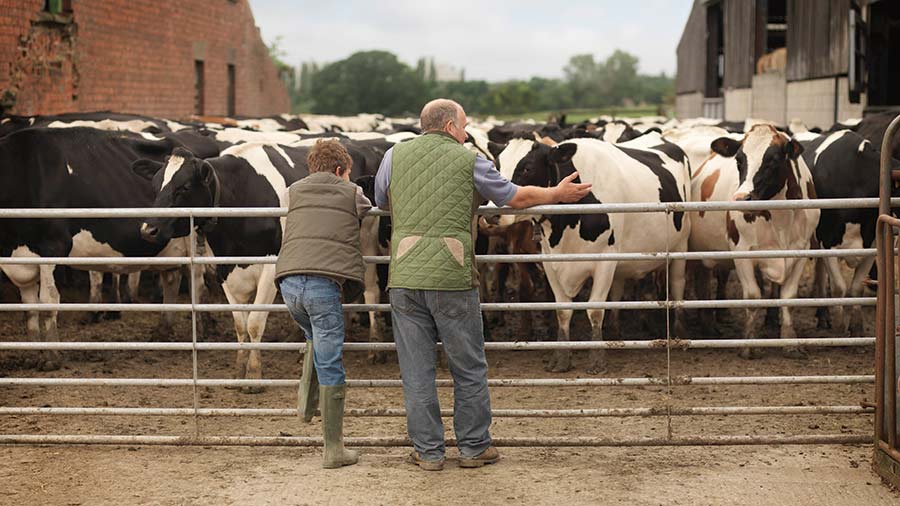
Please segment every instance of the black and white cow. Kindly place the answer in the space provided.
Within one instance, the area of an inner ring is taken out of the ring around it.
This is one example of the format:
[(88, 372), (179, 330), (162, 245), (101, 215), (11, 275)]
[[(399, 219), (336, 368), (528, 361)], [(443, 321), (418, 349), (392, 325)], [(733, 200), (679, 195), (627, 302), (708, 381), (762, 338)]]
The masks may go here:
[[(218, 157), (203, 159), (186, 150), (176, 150), (165, 161), (139, 160), (132, 165), (135, 172), (151, 181), (155, 196), (153, 207), (286, 207), (287, 187), (308, 174), (306, 159), (309, 149), (261, 143), (245, 143), (226, 149)], [(274, 256), (279, 252), (284, 219), (272, 218), (225, 217), (216, 219), (198, 219), (194, 222), (203, 231), (213, 256)], [(217, 273), (229, 304), (272, 304), (276, 297), (275, 264), (217, 265)], [(189, 236), (189, 221), (185, 218), (151, 218), (144, 221), (140, 233), (147, 242), (157, 245), (166, 243), (173, 238)], [(261, 343), (268, 315), (266, 311), (233, 311), (234, 324), (238, 342)], [(240, 350), (236, 358), (237, 378), (260, 379), (262, 374), (259, 350)], [(249, 388), (247, 392), (260, 392), (259, 388)]]
[[(129, 171), (130, 163), (141, 158), (162, 159), (181, 143), (173, 138), (150, 140), (128, 132), (107, 132), (89, 128), (56, 129), (28, 128), (0, 138), (0, 208), (115, 208), (148, 206), (153, 202), (154, 194), (149, 184)], [(5, 220), (0, 228), (0, 257), (127, 256), (182, 255), (185, 250), (184, 241), (151, 245), (141, 239), (139, 219), (25, 219)], [(53, 276), (54, 265), (2, 265), (2, 271), (17, 286), (25, 303), (59, 303), (59, 296)], [(27, 323), (30, 338), (58, 339), (56, 312), (50, 311), (40, 315), (36, 312), (29, 313)], [(164, 297), (171, 302), (177, 293), (179, 271), (164, 271), (163, 278), (169, 277)], [(104, 268), (93, 266), (84, 269), (94, 271), (103, 270), (120, 274), (146, 269), (141, 266), (111, 266)], [(53, 368), (58, 366), (56, 354), (50, 352), (41, 367)], [(202, 154), (209, 155), (218, 151), (217, 144), (210, 142)], [(165, 314), (164, 323), (171, 323), (171, 314)]]
[[(769, 125), (757, 125), (739, 140), (724, 136), (713, 141), (711, 147), (714, 155), (695, 171), (692, 181), (692, 195), (696, 201), (721, 201), (806, 199), (814, 197), (812, 177), (802, 156), (803, 145)], [(808, 249), (819, 220), (819, 209), (802, 210), (770, 210), (756, 212), (714, 211), (693, 213), (690, 246), (691, 251), (732, 251)], [(701, 263), (707, 269), (735, 270), (740, 280), (744, 299), (760, 299), (762, 293), (755, 274), (757, 267), (765, 279), (781, 287), (780, 298), (795, 298), (807, 258), (768, 258), (764, 259), (706, 260)], [(761, 320), (759, 309), (749, 307), (746, 311), (744, 338), (759, 338)], [(781, 338), (796, 338), (789, 308), (781, 307)], [(785, 348), (786, 356), (801, 358), (807, 355), (800, 348)], [(757, 356), (756, 349), (743, 348), (740, 355), (747, 358)], [(698, 296), (705, 296), (705, 290), (698, 290)]]
[[(593, 183), (592, 193), (579, 203), (678, 202), (689, 200), (690, 183), (689, 165), (680, 149), (651, 132), (641, 145), (613, 144), (594, 139), (574, 139), (552, 146), (525, 139), (512, 139), (500, 156), (500, 171), (515, 183), (521, 185), (553, 186), (576, 170), (581, 181)], [(681, 212), (669, 213), (630, 213), (536, 216), (542, 231), (541, 245), (543, 253), (597, 253), (686, 251), (691, 226), (688, 216)], [(543, 266), (556, 302), (571, 302), (589, 278), (593, 280), (589, 301), (621, 300), (625, 280), (638, 279), (666, 266), (666, 259), (635, 262), (544, 262)], [(670, 263), (672, 299), (682, 300), (684, 289), (684, 261), (678, 260)], [(571, 369), (571, 352), (559, 349), (547, 368), (558, 373)], [(603, 340), (602, 326), (605, 310), (588, 310), (593, 340)], [(572, 310), (558, 310), (559, 340), (569, 340)], [(588, 373), (596, 374), (606, 370), (605, 354), (600, 350), (593, 350)], [(617, 311), (613, 311), (612, 332), (617, 333)], [(503, 216), (502, 225), (523, 217)], [(651, 140), (656, 143), (652, 149), (645, 147)], [(677, 311), (678, 322), (683, 321), (681, 311)]]
[[(822, 135), (802, 134), (797, 138), (805, 148), (803, 156), (812, 173), (815, 186), (813, 198), (852, 198), (879, 197), (880, 154), (879, 147), (855, 132), (848, 129)], [(874, 247), (878, 210), (874, 208), (861, 209), (823, 209), (815, 232), (819, 247), (825, 249), (853, 249)], [(840, 258), (827, 258), (817, 261), (816, 293), (818, 297), (825, 297), (829, 278), (831, 282), (831, 293), (837, 297), (844, 297), (848, 292), (848, 287), (841, 272)], [(835, 308), (836, 315), (832, 323), (828, 308), (820, 308), (817, 313), (820, 328), (827, 328), (833, 325), (841, 333), (848, 329), (851, 336), (862, 336), (864, 332), (861, 306), (852, 306), (849, 321), (845, 321), (842, 307)], [(865, 278), (874, 263), (874, 257), (843, 257), (844, 262), (854, 271), (848, 293), (852, 297), (863, 296)], [(900, 169), (900, 163), (895, 158), (893, 168)], [(893, 188), (893, 196), (900, 196), (900, 190)]]

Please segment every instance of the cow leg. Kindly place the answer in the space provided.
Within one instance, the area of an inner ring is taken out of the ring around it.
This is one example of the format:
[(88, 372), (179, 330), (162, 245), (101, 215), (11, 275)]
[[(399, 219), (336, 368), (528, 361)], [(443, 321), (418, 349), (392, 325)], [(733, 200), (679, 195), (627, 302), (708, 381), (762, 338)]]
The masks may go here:
[[(94, 304), (98, 304), (102, 302), (103, 273), (98, 271), (89, 271), (89, 303)], [(86, 312), (82, 318), (82, 324), (94, 324), (99, 322), (102, 318), (103, 312), (98, 310)]]
[[(172, 304), (177, 303), (182, 274), (179, 268), (174, 270), (164, 271), (160, 272), (160, 282), (162, 286), (164, 304)], [(160, 322), (157, 328), (157, 333), (158, 337), (164, 340), (172, 340), (174, 331), (175, 312), (162, 312)]]
[[(274, 281), (275, 275), (275, 265), (269, 264), (263, 266), (253, 303), (255, 305), (273, 304), (277, 292)], [(264, 334), (268, 315), (267, 311), (251, 311), (247, 320), (247, 330), (251, 344), (260, 343)], [(249, 352), (247, 371), (247, 379), (257, 380), (262, 379), (260, 350), (254, 349)], [(263, 392), (265, 387), (245, 387), (241, 392), (254, 394)]]
[[(727, 300), (727, 286), (731, 271), (730, 269), (718, 268), (714, 270), (717, 282), (716, 293), (716, 300)], [(717, 323), (724, 323), (728, 321), (729, 311), (727, 308), (719, 308), (714, 310)]]
[[(40, 313), (37, 311), (28, 311), (26, 317), (26, 328), (28, 340), (34, 342), (41, 341), (40, 322)], [(27, 304), (37, 304), (40, 302), (39, 293), (39, 281), (36, 280), (29, 284), (17, 284), (20, 294), (22, 303)], [(42, 362), (39, 358), (34, 366), (40, 368)]]
[[(55, 282), (54, 275), (55, 265), (40, 265), (40, 285), (39, 294), (41, 303), (50, 304), (59, 304), (60, 298)], [(41, 313), (41, 332), (45, 341), (59, 341), (57, 322), (58, 311), (53, 310)], [(60, 366), (60, 355), (58, 351), (54, 350), (46, 350), (43, 354), (43, 359), (41, 365), (41, 369), (45, 371), (57, 370)]]
[[(608, 318), (607, 319), (607, 325), (608, 333), (612, 340), (621, 340), (622, 336), (620, 321), (620, 310), (616, 309), (612, 309)], [(608, 299), (614, 302), (618, 302), (622, 300), (624, 292), (624, 280), (619, 278), (615, 278), (611, 286)]]
[[(201, 304), (208, 303), (210, 298), (210, 292), (206, 282), (205, 265), (195, 266), (192, 273), (188, 268), (188, 275), (192, 276), (192, 281), (196, 294), (197, 302)], [(216, 328), (216, 322), (212, 312), (197, 312), (197, 330), (198, 336), (206, 339), (210, 337)]]
[[(113, 299), (116, 304), (121, 304), (122, 300), (120, 286), (121, 278), (120, 274), (113, 273), (111, 276)], [(111, 320), (121, 320), (121, 311), (106, 311), (104, 314), (104, 319)]]
[[(873, 264), (875, 259), (870, 257), (861, 261), (857, 266), (854, 272), (849, 291), (851, 297), (861, 297), (865, 288), (864, 281)], [(865, 331), (862, 307), (858, 305), (854, 305), (851, 309), (848, 328), (850, 337), (859, 337), (864, 335)]]
[[(519, 280), (517, 290), (519, 302), (533, 302), (532, 296), (535, 289), (528, 266), (528, 264), (523, 263), (515, 264), (515, 266)], [(522, 311), (520, 314), (520, 322), (521, 328), (530, 334), (526, 338), (532, 338), (533, 328), (534, 330), (535, 313), (532, 311)]]
[(141, 276), (141, 271), (137, 271), (129, 274), (127, 277), (127, 288), (123, 302), (126, 303), (139, 303), (139, 288)]
[[(828, 275), (826, 263), (824, 258), (818, 258), (814, 260), (815, 262), (815, 297), (821, 299), (827, 297), (828, 293)], [(824, 306), (816, 308), (817, 329), (823, 330), (832, 328), (832, 323), (829, 308)]]
[[(669, 273), (669, 288), (672, 300), (680, 302), (684, 300), (686, 279), (685, 280), (686, 260), (674, 260), (670, 262)], [(685, 311), (683, 307), (679, 306), (675, 310), (675, 315), (674, 332), (676, 337), (686, 339), (690, 337), (687, 330)]]
[[(378, 282), (376, 266), (373, 264), (368, 264), (365, 270), (365, 283), (364, 300), (366, 304), (379, 304), (381, 300), (381, 290)], [(386, 338), (376, 311), (368, 311), (369, 331), (369, 342), (374, 343), (385, 342)], [(384, 364), (387, 360), (387, 353), (383, 351), (369, 350), (367, 357), (367, 361), (371, 364)]]
[[(795, 260), (792, 268), (780, 290), (780, 299), (785, 300), (795, 298), (799, 290), (800, 278), (802, 277), (806, 262), (806, 258)], [(783, 339), (791, 339), (796, 338), (796, 332), (793, 325), (790, 308), (786, 307), (781, 307), (781, 326), (780, 337)], [(795, 347), (793, 346), (782, 349), (785, 357), (797, 359), (808, 359), (808, 353), (800, 346)]]
[[(616, 266), (616, 262), (601, 262), (594, 274), (590, 297), (590, 302), (602, 302), (607, 301), (611, 286), (614, 282), (614, 277)], [(592, 328), (592, 342), (603, 342), (603, 333), (602, 329), (605, 310), (601, 309), (595, 309), (586, 311)], [(586, 372), (593, 375), (600, 374), (606, 371), (608, 367), (605, 349), (593, 349), (590, 353), (590, 364)]]
[[(840, 258), (825, 258), (826, 264), (829, 274), (832, 292), (831, 293), (832, 297), (841, 298), (846, 297), (847, 291), (847, 286), (840, 268)], [(844, 308), (841, 306), (834, 306), (832, 319), (833, 327), (839, 335), (845, 335), (847, 328), (847, 323), (844, 316)]]
[[(247, 327), (248, 313), (241, 311), (233, 311), (232, 313), (237, 343), (242, 344), (246, 342), (248, 336)], [(245, 379), (247, 375), (248, 350), (239, 350), (236, 352), (235, 367), (235, 379)], [(228, 281), (222, 284), (223, 291), (229, 304), (244, 304), (248, 302), (248, 299), (240, 298), (235, 295), (230, 288)], [(228, 387), (232, 389), (237, 387)]]
[[(742, 288), (742, 294), (744, 299), (761, 299), (761, 291), (756, 278), (754, 265), (752, 261), (745, 259), (735, 259), (735, 270), (739, 278)], [(762, 321), (759, 308), (746, 308), (743, 337), (745, 339), (751, 339), (758, 338), (760, 335)], [(752, 359), (762, 357), (759, 348), (754, 348), (744, 347), (739, 350), (739, 356), (746, 359)]]
[[(699, 300), (709, 300), (712, 277), (712, 270), (701, 264), (694, 270), (694, 287), (695, 297)], [(715, 309), (699, 309), (700, 322), (701, 330), (704, 335), (711, 335), (715, 337), (721, 336), (721, 332), (718, 329), (715, 318)]]
[[(780, 325), (779, 318), (779, 308), (775, 307), (766, 308), (765, 319), (765, 327), (777, 327)], [(781, 287), (775, 283), (770, 283), (769, 288), (769, 299), (776, 299), (780, 298)]]

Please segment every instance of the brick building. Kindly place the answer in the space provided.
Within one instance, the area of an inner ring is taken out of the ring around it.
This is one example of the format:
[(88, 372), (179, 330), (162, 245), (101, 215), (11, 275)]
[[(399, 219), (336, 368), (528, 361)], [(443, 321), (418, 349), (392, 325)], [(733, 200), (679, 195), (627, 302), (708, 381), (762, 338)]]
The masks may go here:
[(108, 110), (179, 119), (192, 114), (262, 116), (288, 112), (289, 102), (287, 90), (262, 40), (247, 0), (0, 0), (0, 109), (15, 114), (49, 114), (77, 111)]

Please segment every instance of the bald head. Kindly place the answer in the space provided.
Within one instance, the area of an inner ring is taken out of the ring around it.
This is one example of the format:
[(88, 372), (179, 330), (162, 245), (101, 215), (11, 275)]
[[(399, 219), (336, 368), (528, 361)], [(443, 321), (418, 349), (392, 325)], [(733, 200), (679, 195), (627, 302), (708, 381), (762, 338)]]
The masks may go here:
[(443, 131), (451, 135), (460, 142), (464, 142), (466, 136), (465, 133), (466, 117), (465, 112), (460, 104), (452, 100), (446, 99), (436, 99), (427, 103), (423, 108), (420, 115), (420, 121), (421, 127), (424, 132)]

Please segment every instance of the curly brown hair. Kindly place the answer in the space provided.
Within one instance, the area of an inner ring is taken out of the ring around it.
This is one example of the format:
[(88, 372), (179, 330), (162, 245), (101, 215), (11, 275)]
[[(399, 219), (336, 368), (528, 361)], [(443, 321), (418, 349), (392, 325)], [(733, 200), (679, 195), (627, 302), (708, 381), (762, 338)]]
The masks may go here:
[(338, 175), (342, 175), (352, 169), (353, 162), (347, 150), (335, 139), (323, 139), (317, 141), (308, 154), (307, 159), (308, 168), (310, 173), (321, 172), (330, 172), (334, 173), (339, 166), (341, 170)]

